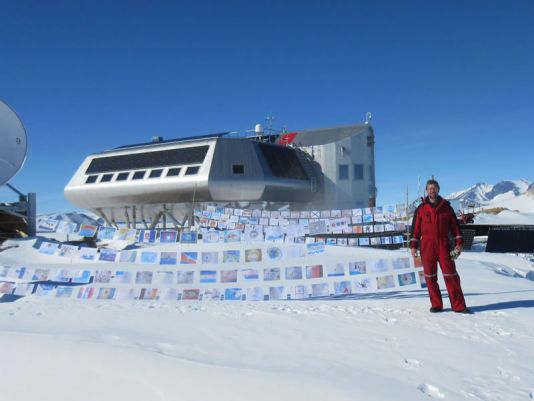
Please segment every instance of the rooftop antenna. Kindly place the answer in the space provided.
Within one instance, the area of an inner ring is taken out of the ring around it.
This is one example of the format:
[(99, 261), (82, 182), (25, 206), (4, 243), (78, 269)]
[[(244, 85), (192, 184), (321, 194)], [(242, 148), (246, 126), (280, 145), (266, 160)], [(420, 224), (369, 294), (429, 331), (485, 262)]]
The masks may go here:
[(366, 112), (365, 123), (366, 124), (370, 124), (371, 120), (372, 120), (372, 116), (371, 112)]
[(272, 111), (265, 119), (267, 123), (267, 132), (270, 134), (272, 134), (272, 128), (273, 122), (275, 119), (276, 118), (272, 115)]

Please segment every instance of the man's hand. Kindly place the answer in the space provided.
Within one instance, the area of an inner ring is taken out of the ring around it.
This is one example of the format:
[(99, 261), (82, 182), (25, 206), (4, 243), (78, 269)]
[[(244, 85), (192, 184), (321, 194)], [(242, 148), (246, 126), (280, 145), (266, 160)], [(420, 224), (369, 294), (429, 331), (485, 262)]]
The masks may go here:
[(452, 260), (456, 260), (460, 255), (462, 250), (462, 246), (457, 246), (450, 252), (450, 256)]
[(414, 256), (414, 258), (419, 256), (419, 254), (417, 248), (411, 248), (411, 254), (413, 258)]

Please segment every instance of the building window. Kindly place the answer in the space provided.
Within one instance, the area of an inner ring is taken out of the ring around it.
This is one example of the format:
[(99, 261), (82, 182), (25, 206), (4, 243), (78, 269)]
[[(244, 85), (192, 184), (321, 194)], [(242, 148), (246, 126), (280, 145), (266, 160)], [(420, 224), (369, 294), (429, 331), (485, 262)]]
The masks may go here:
[(113, 174), (104, 174), (101, 179), (100, 182), (110, 182), (112, 180), (113, 176)]
[(150, 172), (149, 178), (157, 178), (161, 177), (163, 170), (161, 169), (155, 169)]
[(364, 178), (364, 165), (362, 164), (354, 164), (353, 167), (354, 167), (353, 171), (354, 169), (353, 179), (356, 180), (363, 180)]
[(88, 184), (90, 184), (95, 183), (98, 177), (98, 175), (92, 175), (87, 178), (85, 183)]
[(167, 177), (175, 177), (179, 175), (181, 170), (181, 168), (170, 168), (167, 173), (166, 176)]
[(240, 164), (235, 164), (233, 165), (232, 166), (232, 170), (233, 174), (244, 174), (244, 165)]
[(347, 180), (349, 175), (348, 169), (348, 165), (346, 164), (340, 164), (339, 167), (339, 180)]
[(200, 166), (190, 166), (192, 167), (188, 167), (185, 173), (185, 175), (194, 175), (198, 173)]
[(146, 171), (136, 171), (133, 176), (132, 179), (135, 180), (139, 180), (144, 178)]
[(119, 173), (116, 179), (116, 181), (124, 181), (128, 179), (129, 173), (130, 172), (121, 172), (123, 173)]

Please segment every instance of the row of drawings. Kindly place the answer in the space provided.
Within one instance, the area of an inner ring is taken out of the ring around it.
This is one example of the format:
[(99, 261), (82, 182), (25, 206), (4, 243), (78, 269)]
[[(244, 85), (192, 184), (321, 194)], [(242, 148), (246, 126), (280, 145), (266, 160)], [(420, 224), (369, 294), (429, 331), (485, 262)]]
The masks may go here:
[(195, 208), (194, 213), (195, 217), (214, 220), (228, 219), (232, 216), (251, 218), (276, 219), (319, 219), (349, 217), (368, 216), (372, 217), (366, 217), (367, 222), (378, 221), (388, 221), (401, 219), (406, 217), (406, 204), (399, 204), (393, 205), (364, 208), (359, 208), (339, 210), (317, 210), (299, 211), (283, 210), (273, 211), (258, 209), (248, 209), (207, 206), (203, 208)]
[(275, 261), (286, 259), (303, 258), (307, 256), (325, 253), (325, 242), (312, 242), (305, 244), (297, 244), (283, 247), (272, 246), (265, 249), (259, 248), (253, 248), (241, 250), (237, 249), (231, 249), (219, 251), (167, 251), (159, 252), (148, 250), (125, 250), (121, 251), (105, 248), (90, 248), (44, 241), (40, 244), (39, 253), (89, 261), (170, 265), (185, 265), (231, 263), (249, 263), (267, 261)]
[(177, 270), (148, 270), (144, 271), (124, 270), (112, 270), (101, 268), (93, 271), (89, 269), (53, 268), (39, 267), (35, 268), (2, 266), (0, 270), (0, 279), (7, 281), (11, 280), (26, 281), (43, 281), (66, 282), (80, 284), (92, 282), (102, 284), (123, 284), (149, 285), (153, 284), (164, 285), (188, 284), (231, 283), (260, 281), (269, 282), (273, 281), (314, 280), (318, 279), (370, 275), (386, 274), (395, 271), (413, 270), (408, 257), (399, 257), (391, 259), (359, 260), (345, 263), (341, 262), (300, 266), (300, 265), (280, 267), (260, 267), (226, 268), (202, 267), (197, 270), (189, 270), (185, 268)]
[(361, 277), (345, 280), (307, 284), (266, 286), (206, 288), (198, 287), (179, 288), (137, 287), (83, 286), (67, 286), (56, 283), (23, 283), (0, 281), (0, 294), (11, 294), (19, 296), (24, 296), (33, 294), (39, 296), (54, 296), (59, 298), (95, 299), (104, 300), (121, 299), (144, 300), (244, 300), (252, 301), (273, 300), (301, 299), (348, 295), (376, 291), (391, 291), (397, 289), (420, 288), (426, 286), (422, 272), (408, 272), (374, 277)]
[[(195, 213), (198, 218), (198, 228), (216, 228), (222, 230), (234, 230), (249, 231), (253, 237), (255, 232), (267, 237), (280, 233), (293, 238), (308, 235), (336, 233), (363, 233), (397, 231), (404, 231), (404, 223), (391, 222), (399, 217), (397, 209), (392, 207), (384, 208), (380, 207), (374, 208), (339, 210), (290, 212), (292, 211), (270, 211), (260, 210), (206, 207), (206, 210), (196, 209)], [(86, 237), (92, 237), (97, 233), (98, 239), (105, 240), (117, 239), (132, 242), (156, 242), (156, 231), (127, 228), (102, 227), (91, 224), (78, 224), (53, 218), (39, 218), (37, 227), (39, 231), (49, 231), (67, 234), (76, 234)], [(180, 234), (175, 230), (163, 230), (159, 242), (177, 242)]]

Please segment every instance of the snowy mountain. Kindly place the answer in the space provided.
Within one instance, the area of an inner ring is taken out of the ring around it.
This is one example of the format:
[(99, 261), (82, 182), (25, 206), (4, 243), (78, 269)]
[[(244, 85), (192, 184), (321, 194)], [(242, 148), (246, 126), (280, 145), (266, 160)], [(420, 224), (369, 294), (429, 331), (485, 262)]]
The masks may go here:
[(493, 201), (501, 200), (505, 198), (510, 199), (524, 194), (528, 192), (534, 197), (534, 183), (524, 179), (519, 180), (508, 180), (502, 181), (494, 185), (483, 183), (478, 183), (467, 189), (452, 193), (445, 197), (448, 199), (459, 200), (462, 204), (473, 203), (483, 205), (487, 205)]

